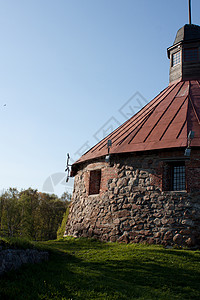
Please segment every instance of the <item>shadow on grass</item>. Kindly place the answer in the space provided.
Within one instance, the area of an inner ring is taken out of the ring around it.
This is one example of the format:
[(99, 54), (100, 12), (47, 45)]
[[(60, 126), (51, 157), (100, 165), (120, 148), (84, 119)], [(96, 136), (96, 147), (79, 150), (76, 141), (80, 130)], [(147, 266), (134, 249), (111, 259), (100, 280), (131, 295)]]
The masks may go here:
[[(50, 261), (39, 265), (25, 266), (17, 272), (11, 272), (2, 278), (0, 284), (0, 299), (90, 299), (182, 299), (200, 299), (199, 285), (200, 279), (199, 260), (200, 254), (195, 255), (187, 251), (165, 250), (161, 248), (119, 245), (102, 243), (91, 240), (79, 240), (56, 241), (45, 243), (52, 249)], [(73, 252), (81, 254), (80, 256), (70, 255)], [(109, 255), (106, 250), (111, 251)], [(66, 249), (70, 253), (65, 253)]]
[(104, 242), (99, 241), (94, 239), (80, 238), (68, 238), (64, 239), (59, 239), (61, 240), (43, 242), (43, 245), (48, 246), (46, 247), (50, 246), (50, 249), (56, 249), (59, 251), (63, 250), (66, 251), (66, 250), (69, 251), (71, 250), (76, 251), (94, 249), (98, 250), (99, 249), (107, 249), (111, 244)]

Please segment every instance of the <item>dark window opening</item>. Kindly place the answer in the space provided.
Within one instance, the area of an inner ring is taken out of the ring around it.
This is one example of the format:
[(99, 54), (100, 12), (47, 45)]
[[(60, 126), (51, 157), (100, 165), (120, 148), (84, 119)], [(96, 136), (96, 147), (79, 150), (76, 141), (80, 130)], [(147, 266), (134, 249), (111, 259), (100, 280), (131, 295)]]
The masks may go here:
[(184, 162), (174, 165), (172, 165), (172, 190), (174, 191), (178, 191), (185, 190), (185, 163)]
[(198, 48), (191, 48), (189, 49), (184, 49), (184, 61), (187, 62), (193, 62), (198, 61), (198, 55), (199, 57)]
[(180, 53), (180, 51), (177, 52), (173, 54), (172, 55), (172, 66), (174, 66), (180, 63), (181, 58)]
[(101, 170), (94, 170), (90, 171), (89, 188), (89, 195), (99, 194), (100, 190), (101, 176)]
[(185, 162), (183, 161), (179, 161), (181, 162), (167, 162), (164, 164), (163, 175), (163, 190), (168, 191), (181, 191), (186, 190), (186, 177), (185, 172), (186, 174), (185, 166)]

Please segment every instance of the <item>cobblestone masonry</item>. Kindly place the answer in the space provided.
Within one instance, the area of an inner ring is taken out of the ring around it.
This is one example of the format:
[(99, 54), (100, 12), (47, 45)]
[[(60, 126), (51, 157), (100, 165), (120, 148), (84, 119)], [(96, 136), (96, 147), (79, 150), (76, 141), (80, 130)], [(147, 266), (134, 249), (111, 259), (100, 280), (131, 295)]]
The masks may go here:
[[(187, 191), (178, 192), (164, 191), (165, 182), (169, 179), (165, 173), (165, 168), (169, 159), (183, 156), (183, 151), (172, 152), (167, 152), (157, 153), (146, 155), (115, 156), (111, 158), (111, 163), (105, 163), (103, 158), (101, 161), (85, 164), (77, 173), (75, 177), (74, 191), (70, 211), (69, 217), (67, 222), (65, 235), (91, 237), (106, 241), (117, 242), (143, 242), (168, 245), (182, 245), (191, 247), (200, 245), (200, 194), (199, 190), (200, 178), (200, 166), (199, 153), (193, 150), (193, 157), (185, 162), (186, 168)], [(89, 178), (90, 170), (101, 169), (101, 186), (99, 195), (88, 195), (89, 187)]]

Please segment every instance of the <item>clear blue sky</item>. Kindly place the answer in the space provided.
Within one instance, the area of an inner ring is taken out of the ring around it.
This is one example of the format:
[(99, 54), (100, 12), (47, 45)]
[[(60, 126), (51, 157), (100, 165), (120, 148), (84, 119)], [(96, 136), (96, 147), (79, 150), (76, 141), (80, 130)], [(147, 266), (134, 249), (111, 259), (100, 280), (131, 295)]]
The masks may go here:
[[(113, 127), (115, 122), (122, 123), (125, 119), (119, 110), (129, 98), (137, 92), (149, 101), (168, 85), (169, 62), (165, 50), (173, 43), (177, 30), (188, 22), (188, 0), (152, 0), (125, 0), (10, 0), (6, 1), (0, 0), (0, 37), (1, 41), (0, 54), (0, 185), (0, 191), (9, 187), (26, 188), (31, 187), (43, 192), (45, 180), (47, 192), (52, 190), (59, 195), (67, 189), (62, 183), (62, 178), (65, 167), (65, 156), (68, 151), (74, 160), (79, 158), (77, 152), (86, 142), (91, 148), (97, 141), (94, 136), (102, 127), (109, 120), (113, 117)], [(200, 25), (200, 0), (192, 0), (192, 13), (193, 23)]]

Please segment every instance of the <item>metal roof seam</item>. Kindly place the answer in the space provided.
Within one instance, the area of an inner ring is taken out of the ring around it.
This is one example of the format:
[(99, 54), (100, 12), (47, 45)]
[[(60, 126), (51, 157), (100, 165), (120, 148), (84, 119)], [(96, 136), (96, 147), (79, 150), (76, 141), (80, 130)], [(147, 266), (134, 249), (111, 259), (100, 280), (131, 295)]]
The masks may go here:
[[(127, 121), (114, 130), (114, 131), (104, 138), (103, 137), (102, 141), (97, 144), (91, 152), (93, 152), (97, 150), (99, 151), (103, 149), (107, 144), (107, 140), (114, 136), (123, 125), (129, 121), (128, 119)], [(112, 140), (112, 145), (114, 142), (112, 138)]]
[(130, 120), (126, 120), (128, 121), (124, 121), (126, 122), (122, 124), (112, 132), (105, 137), (90, 149), (89, 152), (91, 149), (91, 152), (93, 152), (97, 150), (104, 142), (105, 144), (101, 147), (103, 147), (107, 144), (107, 140), (109, 139), (114, 135), (115, 131), (116, 131), (126, 123)]
[[(90, 152), (93, 152), (97, 150), (99, 147), (99, 151), (104, 147), (106, 146), (107, 139), (111, 138), (112, 136), (117, 137), (114, 141), (112, 140), (113, 143), (118, 140), (123, 134), (123, 133), (125, 129), (126, 131), (126, 126), (131, 128), (132, 126), (136, 124), (137, 121), (136, 120), (137, 119), (141, 116), (140, 115), (136, 115), (143, 109), (141, 109), (137, 114), (133, 116), (122, 124), (106, 137), (101, 140), (97, 145), (93, 147), (94, 149)], [(121, 134), (119, 138), (118, 136), (122, 131), (122, 135)], [(146, 116), (149, 112), (147, 112), (144, 117), (145, 118)], [(135, 121), (135, 124), (131, 124), (134, 122)], [(149, 104), (148, 102), (147, 106)], [(129, 123), (128, 125), (126, 124)], [(124, 126), (125, 128), (123, 128)]]
[[(164, 90), (156, 97), (145, 106), (138, 112), (128, 120), (116, 129), (113, 133), (113, 134), (117, 134), (117, 135), (121, 133), (121, 132), (116, 133), (118, 129), (122, 131), (126, 130), (126, 127), (122, 129), (123, 125), (128, 127), (132, 127), (132, 123), (138, 119), (140, 116), (141, 118), (141, 111), (145, 118), (148, 113), (149, 113), (148, 108), (149, 110), (151, 105), (152, 106), (160, 99), (162, 95), (160, 94), (162, 93), (164, 94), (168, 89), (172, 89), (169, 92), (163, 99), (164, 100), (167, 95), (173, 90), (178, 83), (176, 83), (176, 84), (173, 88), (173, 84), (172, 86), (169, 86)], [(151, 109), (155, 109), (159, 103), (158, 104)], [(151, 104), (150, 104), (153, 100), (154, 102)], [(145, 108), (146, 106), (146, 110), (144, 111), (143, 111)]]
[[(139, 119), (143, 113), (145, 115), (142, 117), (146, 119), (147, 115), (152, 114), (152, 110), (153, 112), (159, 104), (173, 91), (180, 82), (177, 82), (173, 85), (169, 86), (165, 89), (156, 97), (146, 105), (146, 110), (144, 106), (138, 113), (137, 113), (128, 120), (126, 121), (101, 141), (95, 146), (94, 145), (93, 150), (91, 150), (92, 153), (96, 151), (100, 151), (106, 146), (107, 142), (107, 140), (111, 138), (114, 139), (113, 143), (117, 141), (123, 134), (126, 129), (127, 132), (127, 127), (131, 127), (130, 128), (136, 124), (138, 117)], [(128, 136), (125, 136), (124, 140), (122, 140), (116, 145), (121, 145), (123, 142), (136, 128), (134, 128)], [(131, 142), (138, 132), (138, 130), (135, 135), (133, 137), (130, 142)], [(149, 113), (149, 111), (151, 107), (151, 111)], [(119, 136), (119, 135), (120, 133), (123, 133)], [(140, 130), (142, 127), (141, 125)], [(150, 102), (154, 101), (153, 102), (153, 103)], [(135, 123), (135, 124), (132, 123), (136, 122)]]
[(194, 103), (193, 103), (191, 98), (189, 93), (189, 99), (192, 106), (193, 112), (194, 110), (194, 113), (199, 125), (200, 125), (200, 121), (198, 115), (194, 106)]
[[(123, 132), (128, 128), (126, 127), (130, 127), (130, 128), (136, 124), (131, 124), (136, 121), (137, 121), (138, 118), (141, 117), (141, 111), (143, 115), (144, 114), (143, 118), (147, 118), (145, 117), (150, 113), (152, 113), (152, 111), (149, 112), (150, 107), (152, 107), (157, 101), (158, 103), (151, 109), (153, 110), (161, 103), (159, 102), (158, 102), (163, 95), (164, 94), (167, 92), (168, 92), (164, 97), (164, 98), (160, 100), (163, 101), (173, 90), (177, 85), (180, 82), (177, 82), (173, 85), (169, 86), (165, 89), (156, 97), (145, 106), (147, 106), (145, 111), (144, 112), (142, 111), (146, 108), (144, 107), (130, 119), (117, 128), (113, 133), (113, 135), (115, 135), (117, 137), (113, 142), (117, 141), (123, 134)], [(100, 150), (106, 145), (102, 145), (102, 146), (99, 150)], [(121, 145), (121, 140), (120, 142), (116, 144), (119, 145)], [(122, 131), (122, 133), (119, 138), (118, 136)], [(154, 101), (150, 106), (149, 104), (153, 101)], [(132, 130), (130, 134), (135, 130), (136, 129)], [(93, 152), (96, 150), (94, 149), (92, 152)], [(98, 146), (101, 146), (99, 143)], [(126, 138), (125, 136), (124, 141)], [(170, 89), (169, 93), (168, 91)], [(125, 127), (125, 128), (122, 127), (126, 126)], [(128, 134), (127, 138), (129, 136)], [(118, 131), (119, 129), (119, 133)], [(97, 148), (99, 147), (95, 147)], [(104, 143), (104, 140), (103, 141)]]
[(157, 121), (151, 129), (147, 136), (146, 137), (143, 142), (147, 142), (146, 141), (153, 131), (154, 129), (158, 124), (162, 118), (173, 102), (176, 97), (180, 91), (183, 85), (184, 85), (184, 81), (181, 85), (181, 86), (176, 94), (173, 98), (172, 100), (165, 110), (161, 115)]
[(177, 111), (176, 112), (175, 114), (167, 126), (159, 140), (161, 141), (163, 137), (174, 120), (175, 118), (178, 114), (185, 102), (188, 97), (188, 95), (187, 95)]
[(138, 133), (149, 118), (153, 112), (155, 110), (152, 110), (146, 117), (143, 121), (143, 122), (140, 123), (141, 125), (133, 136), (128, 142), (129, 145)]
[[(126, 127), (130, 127), (129, 128), (125, 128), (126, 132), (129, 130), (138, 123), (138, 116), (137, 119), (131, 121), (129, 125)], [(149, 111), (145, 113), (144, 116), (140, 117), (143, 119), (139, 121), (141, 122), (140, 123), (144, 121), (149, 114)], [(117, 134), (122, 133), (119, 137), (119, 138), (118, 138), (114, 141), (117, 141), (117, 139), (121, 138), (124, 134), (124, 130), (123, 133), (122, 131)], [(132, 131), (128, 134), (129, 137), (129, 135), (138, 127), (134, 128), (134, 130), (130, 130)], [(117, 143), (120, 144), (121, 144), (122, 139), (120, 142)], [(124, 138), (125, 140), (127, 136), (125, 136)], [(154, 108), (151, 109), (154, 110)]]
[[(87, 151), (93, 150), (90, 152), (93, 152), (97, 150), (101, 145), (102, 147), (98, 150), (100, 150), (105, 146), (106, 146), (107, 142), (107, 140), (111, 138), (113, 135), (117, 135), (116, 134), (119, 130), (123, 131), (120, 129), (124, 126), (126, 126), (126, 124), (130, 122), (130, 120), (136, 116), (137, 115), (133, 115), (130, 119), (127, 120), (122, 124), (118, 127), (112, 132), (104, 138), (98, 143), (89, 150)], [(138, 114), (140, 112), (139, 110)], [(102, 145), (103, 143), (104, 145)]]
[[(112, 140), (113, 143), (117, 141), (124, 133), (125, 130), (129, 130), (128, 127), (130, 128), (136, 124), (137, 123), (137, 119), (142, 116), (138, 115), (135, 115), (133, 116), (128, 120), (120, 126), (110, 135), (109, 135), (110, 137), (113, 136), (114, 140)], [(98, 146), (101, 146), (100, 150), (106, 145), (99, 145), (98, 143)], [(147, 114), (148, 115), (149, 112), (148, 112), (142, 117), (145, 118)], [(104, 141), (105, 139), (101, 140), (103, 141), (102, 144)], [(121, 134), (120, 136), (118, 135)]]
[[(176, 137), (177, 140), (182, 132), (183, 128), (184, 128), (186, 123), (188, 122), (185, 120), (179, 132)], [(186, 115), (187, 115), (187, 114), (186, 113)]]
[(135, 115), (121, 125), (106, 137), (99, 142), (92, 148), (85, 153), (82, 157), (73, 164), (74, 166), (84, 162), (103, 157), (107, 154), (107, 140), (112, 138), (113, 146), (109, 154), (115, 154), (148, 151), (174, 148), (187, 147), (188, 132), (191, 130), (195, 131), (195, 138), (191, 146), (200, 147), (200, 141), (199, 137), (200, 133), (200, 80), (196, 80), (183, 80), (175, 82), (169, 86)]
[[(156, 108), (151, 108), (153, 109), (149, 112), (148, 112), (143, 116), (142, 120), (139, 121), (141, 122), (136, 122), (129, 127), (136, 126), (132, 131), (131, 129), (131, 132), (126, 135), (122, 140), (117, 143), (117, 145), (121, 145), (134, 131), (135, 130), (142, 124), (144, 124), (144, 123), (149, 117), (155, 109)], [(119, 136), (122, 137), (123, 133), (122, 135)]]

